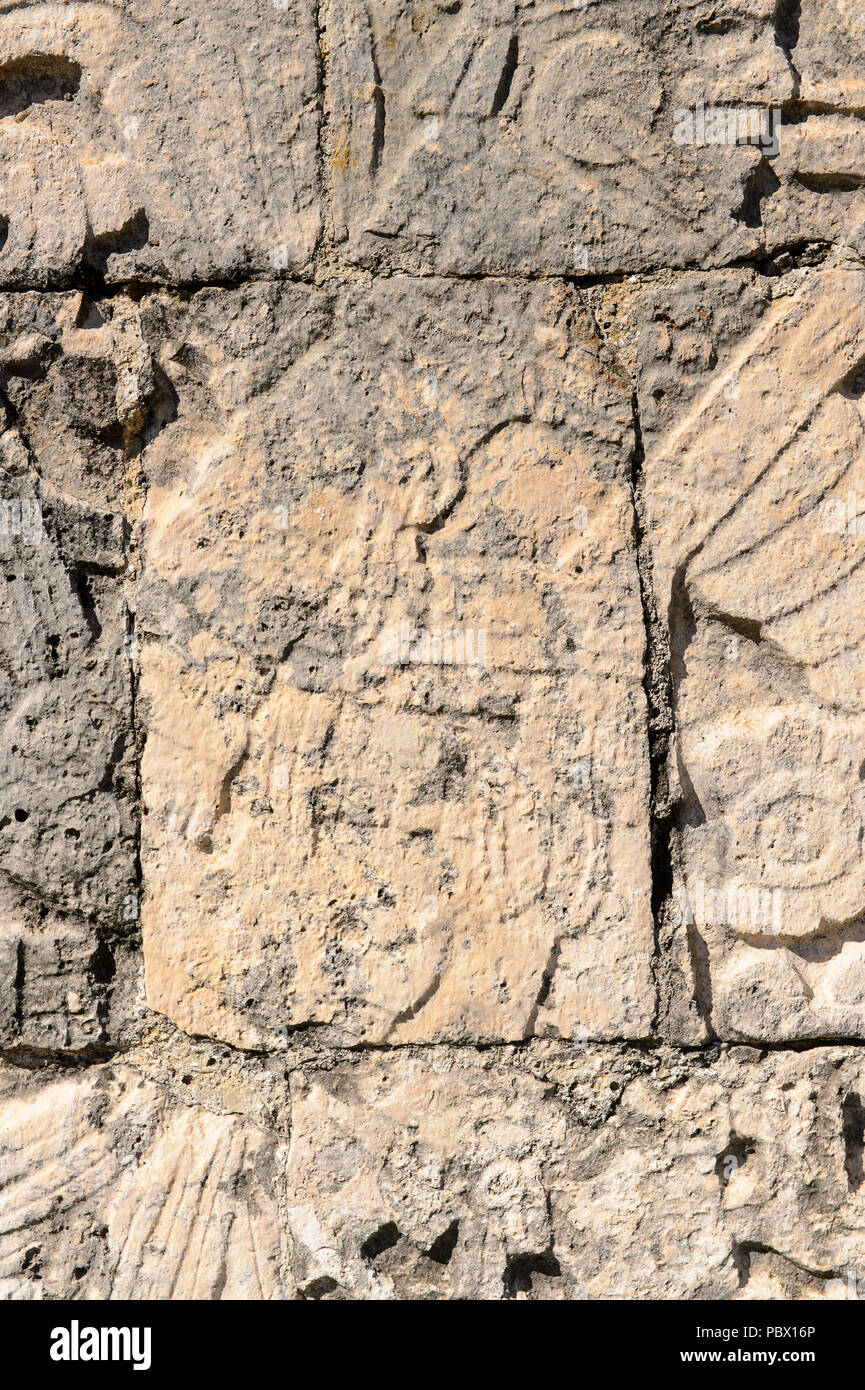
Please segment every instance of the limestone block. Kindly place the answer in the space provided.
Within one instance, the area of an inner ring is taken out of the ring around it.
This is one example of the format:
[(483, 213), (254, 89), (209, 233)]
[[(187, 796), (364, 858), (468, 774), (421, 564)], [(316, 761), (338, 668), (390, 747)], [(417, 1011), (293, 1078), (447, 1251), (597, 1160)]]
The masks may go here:
[(165, 345), (160, 360), (179, 398), (177, 417), (144, 452), (148, 481), (140, 607), (143, 715), (149, 728), (143, 763), (144, 946), (149, 1003), (186, 1029), (248, 1046), (285, 1044), (287, 1030), (314, 1023), (340, 1041), (515, 1040), (534, 1034), (645, 1037), (653, 1014), (642, 615), (634, 549), (629, 460), (633, 444), (627, 386), (600, 354), (590, 318), (569, 288), (456, 285), (399, 278), (329, 297), (304, 288), (203, 292), (183, 312), (166, 303), (152, 313)]
[(3, 1074), (0, 1112), (0, 1296), (7, 1298), (83, 1297), (107, 1299), (264, 1299), (281, 1297), (272, 1140), (249, 1121), (169, 1102), (132, 1067), (93, 1067), (84, 1074), (22, 1080), (10, 1068)]
[(22, 1), (3, 6), (0, 35), (0, 284), (22, 286), (62, 285), (83, 274), (118, 280), (134, 277), (187, 281), (296, 269), (307, 261), (320, 231), (315, 152), (318, 135), (318, 54), (312, 3), (245, 0), (244, 5), (200, 0), (134, 0), (130, 3), (63, 0), (33, 6)]
[(735, 1048), (690, 1067), (668, 1052), (638, 1064), (611, 1049), (577, 1054), (537, 1045), (526, 1068), (481, 1055), (357, 1057), (332, 1068), (305, 1067), (293, 1077), (293, 1132), (287, 1159), (287, 1213), (293, 1277), (306, 1298), (773, 1299), (846, 1297), (849, 1279), (857, 1289), (865, 1258), (862, 1182), (862, 1061), (838, 1049), (764, 1055)]
[(677, 910), (690, 944), (702, 1014), (719, 1037), (779, 1042), (864, 1035), (865, 1001), (861, 984), (865, 890), (862, 849), (865, 809), (862, 766), (863, 714), (862, 547), (865, 540), (865, 433), (860, 389), (865, 340), (865, 282), (860, 271), (840, 263), (820, 273), (793, 273), (716, 366), (705, 363), (702, 384), (680, 411), (675, 402), (647, 439), (645, 470), (647, 510), (659, 612), (668, 627), (676, 732), (671, 769), (679, 800), (673, 843)]
[(0, 903), (9, 1024), (2, 1032), (8, 1046), (81, 1048), (104, 1039), (117, 964), (132, 961), (119, 945), (138, 932), (137, 783), (133, 682), (135, 647), (129, 595), (129, 486), (134, 454), (158, 392), (134, 329), (135, 312), (85, 327), (90, 311), (82, 294), (15, 296), (0, 301), (0, 382), (10, 417), (0, 437), (0, 567), (4, 598), (0, 613)]
[[(328, 14), (330, 157), (335, 236), (345, 257), (366, 264), (448, 272), (594, 274), (671, 265), (719, 264), (754, 252), (764, 238), (753, 209), (766, 162), (756, 140), (765, 118), (795, 94), (795, 78), (780, 44), (773, 0), (735, 0), (720, 17), (711, 3), (516, 5), (509, 0), (405, 6), (401, 1), (335, 0)], [(697, 111), (716, 110), (753, 122), (754, 143), (715, 141)]]

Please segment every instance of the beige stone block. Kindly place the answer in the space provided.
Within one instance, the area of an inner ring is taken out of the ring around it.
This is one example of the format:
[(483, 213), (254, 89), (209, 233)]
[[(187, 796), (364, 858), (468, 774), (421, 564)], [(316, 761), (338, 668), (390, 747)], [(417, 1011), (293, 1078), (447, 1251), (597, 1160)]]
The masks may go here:
[(708, 949), (708, 978), (702, 985), (704, 1016), (722, 1037), (777, 1041), (862, 1036), (865, 1025), (860, 977), (865, 879), (862, 851), (865, 810), (862, 775), (863, 704), (862, 549), (859, 515), (865, 508), (865, 438), (860, 377), (865, 343), (865, 284), (860, 271), (839, 266), (788, 285), (680, 418), (650, 444), (646, 461), (646, 491), (660, 612), (668, 618), (677, 731), (675, 758), (680, 799), (677, 903), (695, 950)]
[(243, 4), (137, 0), (128, 3), (55, 0), (44, 4), (8, 3), (0, 18), (0, 283), (11, 286), (64, 284), (85, 274), (117, 281), (136, 276), (173, 282), (298, 269), (308, 261), (320, 231), (316, 162), (318, 130), (318, 53), (312, 5), (296, 0), (278, 6), (263, 0)]
[(3, 1074), (0, 1121), (0, 1290), (5, 1298), (69, 1297), (73, 1290), (101, 1299), (264, 1299), (281, 1297), (272, 1140), (254, 1125), (235, 1117), (170, 1102), (132, 1067), (96, 1067), (83, 1074), (26, 1080), (9, 1069)]
[(143, 920), (148, 1002), (186, 1029), (248, 1046), (277, 1045), (300, 1024), (322, 1025), (336, 1041), (517, 1040), (537, 1032), (607, 1038), (646, 1036), (653, 1012), (642, 620), (630, 498), (630, 400), (593, 341), (591, 322), (567, 288), (467, 285), (398, 279), (327, 298), (309, 290), (205, 293), (172, 323), (164, 364), (179, 395), (178, 417), (148, 451), (142, 601), (142, 695), (149, 732), (144, 757)]

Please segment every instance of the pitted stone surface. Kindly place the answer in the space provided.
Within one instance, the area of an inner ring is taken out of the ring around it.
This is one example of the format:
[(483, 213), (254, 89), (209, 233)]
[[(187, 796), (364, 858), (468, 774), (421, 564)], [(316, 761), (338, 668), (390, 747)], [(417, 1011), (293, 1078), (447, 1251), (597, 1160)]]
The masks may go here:
[(320, 196), (317, 182), (318, 54), (312, 3), (245, 0), (243, 4), (157, 0), (64, 0), (32, 5), (24, 1), (3, 6), (0, 29), (0, 285), (62, 284), (83, 273), (118, 281), (131, 277), (187, 281), (299, 269), (315, 247), (320, 223)]
[(0, 1299), (795, 1300), (861, 1298), (865, 1289), (865, 705), (865, 234), (864, 16), (857, 0), (685, 0), (519, 4), (503, 0), (9, 0), (0, 5), (0, 1147)]
[(157, 428), (161, 390), (138, 328), (138, 311), (121, 302), (98, 313), (80, 292), (58, 295), (9, 295), (0, 300), (0, 374), (7, 418), (0, 440), (0, 552), (4, 589), (0, 631), (0, 723), (3, 727), (0, 760), (0, 943), (6, 999), (0, 1031), (4, 1045), (77, 1049), (103, 1042), (119, 1023), (114, 1007), (138, 970), (128, 948), (139, 930), (137, 739), (134, 717), (132, 622), (128, 590), (136, 564), (128, 549), (137, 453), (147, 430)]
[(353, 1058), (335, 1070), (306, 1067), (293, 1078), (293, 1130), (287, 1165), (287, 1218), (292, 1240), (294, 1277), (303, 1296), (328, 1298), (747, 1299), (847, 1298), (846, 1268), (862, 1268), (865, 1237), (861, 1207), (861, 1062), (837, 1049), (766, 1057), (736, 1048), (707, 1063), (658, 1056), (629, 1063), (627, 1055), (546, 1047), (514, 1065), (485, 1056)]
[(144, 759), (144, 949), (149, 1003), (185, 1028), (247, 1046), (276, 1046), (287, 1028), (315, 1022), (338, 1041), (517, 1040), (535, 1032), (588, 1037), (646, 1036), (654, 1009), (640, 597), (632, 535), (629, 396), (600, 355), (589, 316), (567, 288), (455, 285), (399, 279), (333, 297), (306, 290), (202, 293), (182, 315), (154, 305), (168, 343), (161, 362), (179, 398), (177, 418), (149, 449), (140, 617), (142, 692), (149, 732)]

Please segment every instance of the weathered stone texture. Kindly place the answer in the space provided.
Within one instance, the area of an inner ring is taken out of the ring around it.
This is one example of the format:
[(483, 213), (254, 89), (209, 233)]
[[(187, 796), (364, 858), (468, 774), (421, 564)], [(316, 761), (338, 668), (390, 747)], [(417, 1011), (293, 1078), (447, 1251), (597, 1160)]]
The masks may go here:
[(156, 304), (151, 313), (168, 340), (161, 360), (179, 398), (177, 419), (148, 450), (140, 614), (142, 693), (149, 732), (144, 760), (144, 946), (149, 1002), (186, 1028), (244, 1045), (275, 1046), (286, 1026), (328, 1024), (335, 1041), (500, 1040), (545, 1033), (594, 1037), (647, 1036), (654, 1008), (642, 674), (643, 627), (632, 533), (629, 462), (631, 402), (600, 354), (590, 320), (569, 289), (435, 284), (398, 278), (331, 297), (307, 290), (202, 293), (183, 314)]
[(8, 1), (0, 9), (0, 1299), (824, 1299), (865, 1291), (865, 704), (865, 173), (862, 6), (852, 0), (692, 0), (519, 4), (503, 0)]
[(166, 1102), (155, 1086), (129, 1067), (96, 1068), (83, 1076), (73, 1074), (32, 1085), (4, 1075), (0, 1151), (4, 1185), (0, 1194), (0, 1295), (17, 1298), (75, 1296), (78, 1289), (88, 1298), (141, 1299), (278, 1298), (278, 1239), (273, 1178), (273, 1143), (261, 1129), (231, 1117)]
[(761, 156), (755, 148), (698, 147), (675, 144), (673, 112), (702, 102), (776, 107), (794, 95), (794, 77), (776, 38), (773, 0), (737, 0), (721, 24), (711, 3), (548, 5), (533, 8), (499, 0), (459, 5), (335, 0), (327, 29), (332, 81), (331, 119), (334, 232), (341, 250), (352, 260), (450, 272), (592, 273), (731, 259), (754, 252), (762, 238), (752, 215), (750, 190)]
[(438, 1052), (353, 1055), (336, 1064), (308, 1061), (291, 1069), (291, 1142), (279, 1147), (249, 1118), (176, 1101), (132, 1066), (97, 1066), (84, 1074), (20, 1079), (5, 1075), (0, 1142), (0, 1292), (7, 1297), (256, 1298), (361, 1299), (844, 1298), (848, 1292), (845, 1270), (862, 1268), (865, 1246), (862, 1206), (861, 1060), (838, 1048), (765, 1056), (744, 1048), (711, 1055), (582, 1050), (538, 1043), (524, 1053)]
[[(794, 272), (777, 282), (768, 305), (746, 276), (726, 295), (737, 307), (693, 332), (693, 307), (705, 281), (654, 289), (610, 310), (617, 293), (600, 295), (623, 340), (640, 320), (639, 340), (626, 348), (640, 370), (640, 395), (646, 401), (645, 458), (646, 504), (658, 607), (668, 627), (675, 724), (675, 910), (706, 1033), (729, 1039), (780, 1041), (862, 1036), (865, 1029), (861, 916), (863, 911), (862, 660), (861, 537), (856, 519), (863, 490), (863, 424), (860, 377), (865, 348), (865, 286), (860, 269), (842, 263), (816, 273)], [(668, 367), (685, 353), (695, 365), (694, 386)]]
[(210, 0), (116, 0), (112, 3), (56, 2), (5, 5), (0, 16), (0, 202), (4, 243), (0, 252), (0, 284), (56, 285), (84, 272), (117, 281), (133, 276), (184, 281), (300, 268), (307, 262), (320, 230), (320, 194), (317, 177), (318, 57), (312, 3), (245, 0), (242, 5)]
[(862, 249), (865, 208), (861, 114), (862, 11), (845, 0), (791, 4), (769, 0), (739, 0), (721, 13), (709, 2), (655, 5), (478, 3), (456, 6), (333, 0), (328, 23), (333, 230), (340, 252), (349, 262), (451, 273), (551, 273), (575, 275), (722, 264), (808, 242), (848, 241)]
[(368, 1298), (802, 1298), (847, 1296), (841, 1269), (862, 1267), (865, 1243), (861, 1195), (861, 1133), (848, 1123), (861, 1095), (861, 1061), (837, 1049), (764, 1057), (742, 1048), (703, 1062), (661, 1055), (655, 1058), (544, 1048), (521, 1065), (482, 1056), (354, 1058), (334, 1070), (303, 1069), (293, 1078), (293, 1131), (287, 1166), (287, 1218), (292, 1241), (292, 1270), (304, 1296)]
[(160, 387), (137, 328), (137, 312), (121, 303), (97, 312), (78, 291), (57, 296), (15, 295), (0, 300), (0, 372), (7, 416), (0, 443), (3, 490), (0, 542), (4, 595), (0, 632), (2, 749), (0, 753), (0, 936), (6, 1004), (0, 1015), (0, 1036), (6, 1046), (79, 1048), (105, 1040), (120, 965), (124, 976), (136, 969), (123, 944), (138, 931), (138, 774), (134, 705), (129, 530), (136, 456), (161, 407)]

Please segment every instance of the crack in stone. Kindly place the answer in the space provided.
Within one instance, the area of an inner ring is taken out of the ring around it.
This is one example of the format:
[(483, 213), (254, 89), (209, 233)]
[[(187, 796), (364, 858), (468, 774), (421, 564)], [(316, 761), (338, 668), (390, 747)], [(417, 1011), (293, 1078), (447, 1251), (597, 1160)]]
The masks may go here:
[(672, 815), (668, 768), (674, 720), (669, 639), (659, 618), (653, 580), (652, 554), (648, 538), (644, 491), (645, 457), (638, 396), (635, 385), (605, 335), (593, 310), (587, 304), (597, 333), (621, 373), (630, 384), (632, 439), (630, 458), (630, 487), (632, 510), (632, 532), (645, 640), (643, 660), (643, 684), (647, 713), (646, 725), (650, 773), (650, 850), (651, 906), (653, 922), (653, 949), (652, 970), (655, 986), (655, 1005), (651, 1034), (657, 1034), (666, 1009), (663, 973), (662, 946), (672, 895), (672, 866), (671, 849)]
[(673, 728), (669, 640), (659, 619), (652, 577), (652, 556), (648, 539), (643, 488), (645, 458), (637, 394), (634, 390), (631, 397), (634, 441), (631, 460), (631, 486), (633, 505), (633, 531), (645, 633), (644, 684), (648, 710), (648, 735), (651, 776), (651, 829), (652, 907), (657, 933), (663, 911), (672, 894), (672, 871), (670, 846), (671, 810), (668, 764)]

